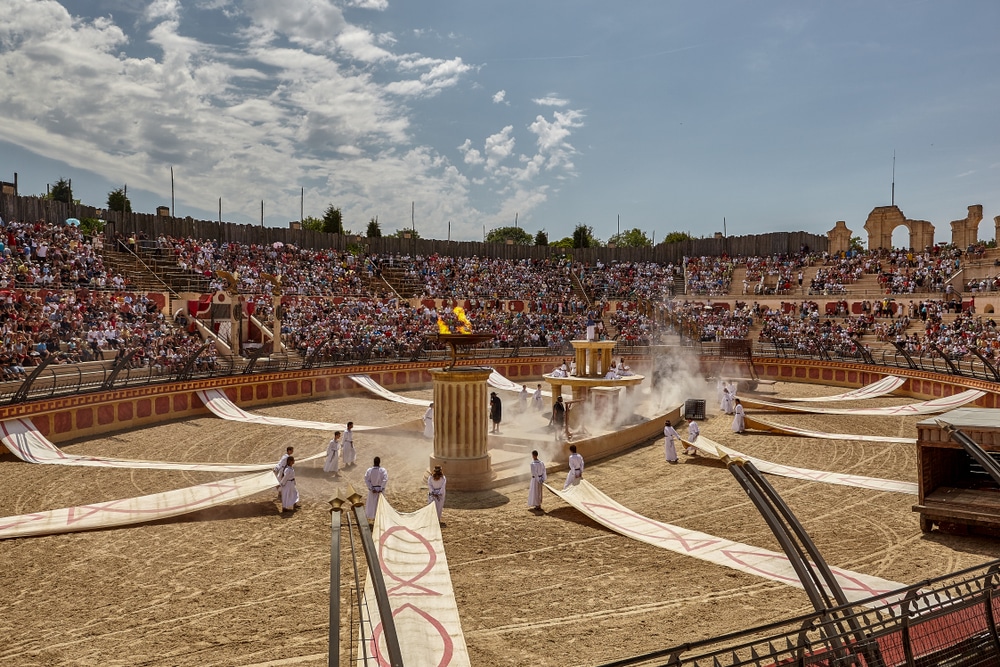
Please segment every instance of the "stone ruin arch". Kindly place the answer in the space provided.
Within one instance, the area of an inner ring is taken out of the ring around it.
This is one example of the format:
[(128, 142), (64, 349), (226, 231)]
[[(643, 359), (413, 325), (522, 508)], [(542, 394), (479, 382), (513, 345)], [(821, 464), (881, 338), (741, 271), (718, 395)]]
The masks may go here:
[(952, 231), (952, 244), (963, 250), (969, 246), (978, 243), (978, 229), (979, 225), (983, 219), (983, 205), (970, 205), (968, 208), (968, 214), (965, 219), (953, 221), (950, 223)]
[(837, 255), (841, 253), (845, 253), (849, 250), (852, 231), (846, 227), (846, 221), (837, 221), (834, 228), (828, 231), (827, 235), (828, 239), (828, 252), (832, 255)]
[(869, 215), (864, 227), (868, 234), (868, 249), (892, 249), (892, 232), (901, 225), (905, 225), (909, 231), (909, 248), (919, 251), (934, 244), (934, 225), (927, 221), (907, 219), (897, 205), (875, 207)]

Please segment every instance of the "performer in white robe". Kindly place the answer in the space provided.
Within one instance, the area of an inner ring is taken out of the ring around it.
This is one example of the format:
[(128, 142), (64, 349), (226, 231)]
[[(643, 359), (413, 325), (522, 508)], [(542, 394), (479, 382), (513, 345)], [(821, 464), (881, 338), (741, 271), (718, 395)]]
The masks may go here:
[(277, 489), (280, 497), (281, 491), (280, 482), (282, 474), (287, 463), (288, 458), (292, 456), (294, 449), (292, 446), (288, 446), (285, 453), (280, 458), (276, 465), (273, 468), (274, 475), (279, 482)]
[(666, 420), (663, 431), (665, 439), (664, 445), (665, 451), (665, 458), (668, 463), (675, 464), (679, 461), (675, 445), (680, 439), (678, 432), (673, 428), (670, 420)]
[(529, 396), (526, 385), (522, 385), (522, 388), (518, 395), (519, 405), (519, 412), (523, 413), (527, 411)]
[(324, 472), (333, 473), (334, 477), (339, 477), (341, 440), (342, 436), (341, 431), (335, 431), (333, 438), (329, 441), (323, 468)]
[(735, 415), (731, 426), (733, 433), (743, 433), (746, 427), (745, 424), (745, 414), (744, 409), (739, 399), (735, 399), (735, 407), (734, 411)]
[(343, 462), (345, 467), (350, 467), (356, 465), (356, 458), (357, 456), (355, 446), (353, 442), (353, 422), (347, 422), (347, 429), (343, 437)]
[(433, 440), (434, 436), (434, 416), (433, 401), (424, 413), (423, 422), (424, 427), (423, 434), (425, 438)]
[(281, 496), (282, 512), (293, 510), (298, 507), (299, 499), (299, 495), (297, 491), (295, 479), (294, 458), (290, 456), (286, 461), (279, 481), (281, 490)]
[(533, 394), (532, 400), (535, 410), (540, 411), (544, 409), (543, 397), (542, 393), (541, 384), (538, 384)]
[[(694, 443), (700, 434), (700, 429), (696, 421), (690, 420), (688, 428), (688, 443)], [(697, 455), (697, 450), (693, 445), (689, 445), (684, 452), (686, 455), (695, 456)]]
[(379, 498), (384, 491), (388, 481), (388, 474), (386, 470), (380, 466), (380, 457), (374, 457), (373, 466), (366, 471), (365, 478), (365, 483), (369, 491), (365, 506), (365, 513), (369, 521), (374, 521), (376, 514)]
[(577, 451), (576, 445), (570, 445), (569, 468), (566, 481), (564, 485), (564, 490), (579, 483), (583, 476), (584, 464), (584, 459)]
[(543, 495), (543, 485), (547, 478), (547, 473), (545, 464), (538, 459), (538, 451), (532, 451), (532, 460), (530, 464), (530, 471), (531, 477), (527, 505), (533, 509), (541, 510), (542, 499)]
[(438, 518), (440, 523), (445, 500), (447, 479), (443, 474), (441, 466), (435, 466), (432, 474), (428, 480), (428, 504), (435, 504)]
[(728, 415), (733, 414), (734, 406), (732, 394), (729, 391), (728, 387), (724, 387), (723, 392), (722, 399), (720, 403), (720, 407), (723, 412)]

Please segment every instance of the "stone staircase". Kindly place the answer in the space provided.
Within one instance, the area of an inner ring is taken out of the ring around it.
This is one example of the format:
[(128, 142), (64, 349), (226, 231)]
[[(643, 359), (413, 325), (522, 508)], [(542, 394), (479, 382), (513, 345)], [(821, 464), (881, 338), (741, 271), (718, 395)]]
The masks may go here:
[(422, 280), (409, 275), (406, 267), (396, 266), (389, 266), (384, 263), (381, 267), (382, 278), (401, 298), (412, 298), (421, 296), (424, 292), (424, 284)]
[(209, 280), (203, 276), (194, 272), (182, 270), (171, 257), (158, 255), (154, 250), (140, 249), (138, 254), (106, 246), (100, 252), (105, 266), (109, 271), (121, 273), (129, 282), (130, 289), (139, 290), (177, 293), (182, 292), (192, 292), (207, 293), (209, 289)]

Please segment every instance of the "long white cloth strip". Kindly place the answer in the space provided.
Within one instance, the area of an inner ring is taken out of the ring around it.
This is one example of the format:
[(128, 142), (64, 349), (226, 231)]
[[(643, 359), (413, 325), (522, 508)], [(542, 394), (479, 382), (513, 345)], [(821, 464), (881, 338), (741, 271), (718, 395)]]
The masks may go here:
[[(274, 468), (274, 463), (248, 464), (170, 462), (67, 454), (45, 438), (29, 419), (12, 419), (0, 422), (0, 439), (10, 452), (21, 460), (29, 463), (137, 469), (151, 469), (226, 473), (257, 472)], [(297, 460), (302, 461), (312, 460), (326, 456), (324, 452)]]
[(774, 400), (785, 402), (831, 402), (870, 399), (890, 394), (905, 382), (904, 378), (893, 376), (886, 376), (878, 381), (860, 388), (844, 393), (829, 396), (817, 397), (774, 397)]
[[(621, 505), (584, 480), (563, 492), (547, 485), (548, 489), (586, 515), (610, 530), (647, 544), (797, 587), (803, 587), (786, 556), (779, 553), (665, 523), (640, 515)], [(902, 588), (903, 584), (834, 567), (833, 572), (848, 599), (854, 602)], [(879, 605), (887, 604), (881, 600)]]
[(782, 465), (749, 456), (713, 441), (700, 435), (695, 443), (684, 441), (686, 445), (692, 445), (705, 455), (712, 458), (720, 458), (724, 455), (749, 460), (762, 472), (779, 476), (840, 485), (884, 491), (904, 493), (918, 495), (918, 484), (909, 482), (800, 468)]
[(41, 512), (12, 517), (0, 518), (0, 539), (55, 534), (144, 523), (189, 513), (266, 491), (273, 491), (277, 481), (273, 472), (268, 471), (156, 494)]
[(750, 428), (789, 435), (822, 439), (846, 440), (889, 443), (916, 444), (916, 438), (893, 437), (869, 435), (828, 433), (809, 430), (758, 419), (750, 416), (745, 416), (746, 428)]
[[(381, 494), (373, 532), (403, 659), (406, 667), (469, 667), (470, 660), (459, 616), (435, 506), (430, 504), (415, 512), (406, 514), (398, 513)], [(370, 575), (366, 580), (365, 592), (371, 624), (367, 625), (363, 651), (359, 634), (357, 667), (389, 666), (380, 616), (376, 604)], [(362, 659), (366, 652), (369, 657), (376, 656), (373, 662), (367, 663)]]
[(980, 390), (968, 390), (951, 396), (905, 405), (874, 408), (827, 408), (796, 406), (766, 402), (755, 399), (740, 397), (744, 406), (766, 409), (781, 412), (788, 412), (818, 414), (872, 416), (901, 416), (935, 414), (943, 412), (960, 407), (976, 400), (986, 393)]
[[(519, 393), (522, 387), (527, 384), (517, 384), (513, 382), (494, 369), (493, 369), (487, 381), (489, 385), (497, 389)], [(543, 390), (542, 395), (548, 398), (552, 396), (551, 392)], [(533, 391), (529, 389), (528, 394), (533, 395)]]
[(347, 377), (360, 386), (382, 398), (391, 401), (406, 404), (427, 407), (431, 404), (431, 400), (420, 399), (402, 396), (389, 390), (377, 383), (369, 375), (350, 375)]
[[(246, 423), (293, 427), (327, 431), (346, 430), (346, 424), (322, 422), (260, 415), (246, 412), (235, 404), (220, 390), (206, 390), (195, 392), (201, 400), (211, 412), (222, 419)], [(374, 430), (380, 427), (354, 425), (353, 430), (357, 431), (368, 430)]]

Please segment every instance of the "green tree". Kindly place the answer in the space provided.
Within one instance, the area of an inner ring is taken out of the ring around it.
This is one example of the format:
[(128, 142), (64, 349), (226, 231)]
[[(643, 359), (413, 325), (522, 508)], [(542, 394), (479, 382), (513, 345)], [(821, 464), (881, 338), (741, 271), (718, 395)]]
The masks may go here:
[(306, 230), (322, 232), (324, 227), (324, 220), (310, 216), (306, 216), (302, 221), (302, 228)]
[(652, 240), (643, 231), (638, 228), (633, 229), (622, 232), (613, 236), (608, 240), (608, 244), (614, 243), (619, 247), (652, 247)]
[(107, 206), (108, 210), (127, 213), (132, 213), (131, 201), (126, 196), (124, 188), (118, 188), (108, 193), (107, 202)]
[(572, 236), (573, 248), (580, 248), (599, 247), (601, 244), (600, 240), (593, 235), (593, 227), (579, 223), (575, 228)]
[(366, 236), (370, 238), (378, 238), (382, 236), (382, 232), (377, 217), (372, 217), (368, 223), (367, 227)]
[(80, 231), (85, 235), (91, 236), (102, 232), (106, 223), (105, 220), (94, 218), (88, 218), (90, 217), (81, 219)]
[(531, 245), (533, 238), (527, 231), (515, 226), (507, 226), (490, 230), (486, 237), (487, 243), (505, 243), (509, 240), (513, 240), (515, 245)]
[(323, 218), (323, 231), (327, 233), (340, 234), (344, 234), (343, 219), (341, 209), (331, 204), (324, 213)]
[(73, 203), (72, 187), (70, 181), (60, 177), (56, 184), (52, 186), (47, 196), (51, 200), (64, 202), (69, 204)]
[(407, 234), (411, 235), (411, 238), (420, 239), (421, 237), (419, 233), (415, 229), (409, 228), (403, 228), (397, 230), (389, 236), (400, 238), (405, 238)]
[(571, 249), (575, 247), (573, 237), (565, 237), (557, 241), (549, 243), (549, 247), (554, 247), (558, 248)]
[(676, 243), (686, 241), (693, 240), (693, 237), (689, 234), (685, 232), (680, 232), (674, 231), (667, 234), (663, 241), (665, 243)]
[(538, 231), (535, 236), (534, 243), (537, 246), (548, 246), (549, 242), (547, 233), (543, 230)]
[(849, 250), (860, 252), (865, 252), (865, 243), (861, 236), (855, 236), (850, 239), (849, 244)]

